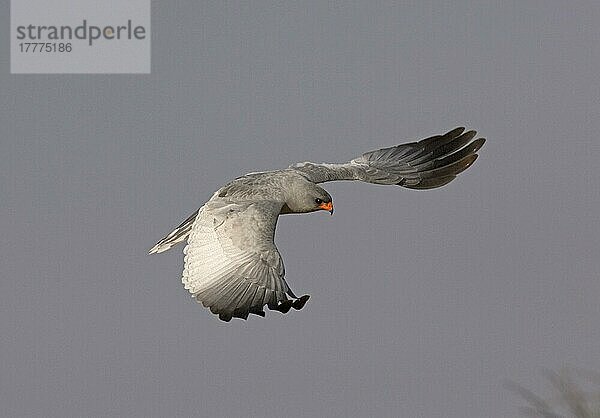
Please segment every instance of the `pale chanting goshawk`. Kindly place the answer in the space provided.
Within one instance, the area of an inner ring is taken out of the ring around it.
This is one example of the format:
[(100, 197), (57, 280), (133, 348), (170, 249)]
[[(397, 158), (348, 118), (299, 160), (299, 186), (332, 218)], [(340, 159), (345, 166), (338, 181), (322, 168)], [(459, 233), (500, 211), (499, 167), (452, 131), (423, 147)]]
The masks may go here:
[(324, 210), (333, 213), (332, 197), (316, 183), (341, 180), (354, 180), (383, 185), (397, 185), (412, 189), (432, 189), (446, 185), (476, 161), (478, 151), (485, 142), (484, 138), (475, 139), (476, 131), (466, 131), (461, 126), (443, 135), (437, 135), (418, 141), (368, 152), (350, 162), (337, 164), (303, 162), (293, 165), (286, 169), (248, 174), (234, 180), (217, 190), (205, 204), (151, 249), (149, 253), (160, 253), (187, 239), (184, 255), (183, 285), (195, 298), (223, 321), (230, 321), (232, 317), (245, 319), (251, 314), (265, 316), (264, 307), (286, 313), (292, 308), (299, 310), (304, 306), (309, 296), (296, 297), (286, 282), (284, 264), (273, 239), (279, 214), (306, 213)]

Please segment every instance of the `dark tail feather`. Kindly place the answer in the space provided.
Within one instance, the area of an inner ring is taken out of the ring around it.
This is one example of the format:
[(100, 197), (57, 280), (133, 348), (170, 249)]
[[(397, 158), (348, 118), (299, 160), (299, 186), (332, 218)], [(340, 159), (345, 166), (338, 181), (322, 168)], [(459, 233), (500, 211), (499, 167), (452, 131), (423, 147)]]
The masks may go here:
[(165, 237), (159, 241), (156, 245), (149, 250), (149, 254), (160, 253), (168, 250), (180, 242), (186, 239), (191, 231), (194, 222), (200, 210), (200, 209), (195, 212), (182, 223), (174, 230)]

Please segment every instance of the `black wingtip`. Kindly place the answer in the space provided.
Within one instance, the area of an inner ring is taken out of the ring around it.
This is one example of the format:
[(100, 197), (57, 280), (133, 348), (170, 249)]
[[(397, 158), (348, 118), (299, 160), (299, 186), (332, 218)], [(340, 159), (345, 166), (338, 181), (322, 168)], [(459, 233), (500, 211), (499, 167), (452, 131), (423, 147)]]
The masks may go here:
[(459, 126), (446, 133), (444, 136), (448, 136), (453, 137), (461, 135), (465, 130), (466, 128), (467, 127)]
[(232, 315), (230, 314), (226, 314), (222, 313), (220, 314), (219, 315), (219, 319), (225, 322), (230, 322), (232, 318)]
[(486, 142), (486, 138), (479, 138), (477, 139), (471, 143), (472, 151), (473, 152), (478, 152)]
[[(266, 315), (264, 308), (265, 304), (261, 306), (260, 304), (252, 307), (239, 307), (232, 310), (221, 308), (215, 305), (207, 306), (212, 313), (218, 316), (219, 320), (226, 322), (230, 322), (234, 318), (246, 320), (250, 314), (265, 317)], [(295, 297), (291, 299), (287, 299), (278, 301), (275, 298), (265, 305), (271, 310), (277, 311), (286, 314), (292, 309), (299, 310), (303, 308), (310, 297), (309, 295), (304, 295), (299, 298)], [(198, 302), (204, 305), (209, 302), (202, 301), (197, 297), (195, 297)]]
[(265, 313), (262, 309), (254, 308), (252, 309), (250, 309), (249, 312), (251, 314), (257, 315), (263, 317), (265, 317), (266, 314)]

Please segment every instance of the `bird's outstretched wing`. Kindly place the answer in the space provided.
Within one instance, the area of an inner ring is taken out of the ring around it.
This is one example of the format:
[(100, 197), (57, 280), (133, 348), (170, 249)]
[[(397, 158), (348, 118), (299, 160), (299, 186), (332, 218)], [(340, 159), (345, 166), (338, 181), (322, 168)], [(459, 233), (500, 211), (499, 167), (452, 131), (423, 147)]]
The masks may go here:
[(342, 164), (313, 163), (309, 162), (298, 163), (289, 167), (300, 172), (313, 183), (342, 180), (355, 180), (378, 184), (391, 185), (398, 185), (413, 189), (428, 189), (440, 187), (450, 182), (460, 173), (473, 164), (477, 157), (477, 152), (483, 145), (486, 139), (480, 138), (472, 141), (476, 134), (475, 130), (465, 132), (465, 128), (459, 127), (445, 134), (430, 137), (417, 142), (403, 144), (393, 147), (368, 152), (350, 162)]
[(222, 320), (229, 321), (233, 317), (246, 319), (250, 313), (264, 316), (263, 308), (265, 304), (271, 309), (286, 313), (292, 308), (301, 309), (308, 299), (308, 295), (297, 298), (287, 284), (284, 278), (285, 271), (282, 259), (274, 243), (274, 232), (282, 203), (267, 201), (232, 202), (219, 199), (211, 200), (204, 205), (193, 224), (184, 253), (184, 268), (182, 282), (194, 297)]

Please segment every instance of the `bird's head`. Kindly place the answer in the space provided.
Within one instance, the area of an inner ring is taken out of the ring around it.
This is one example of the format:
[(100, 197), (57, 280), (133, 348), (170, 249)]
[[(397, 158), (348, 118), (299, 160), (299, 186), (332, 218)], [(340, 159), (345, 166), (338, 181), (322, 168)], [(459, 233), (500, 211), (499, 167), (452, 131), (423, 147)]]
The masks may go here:
[(303, 182), (301, 186), (296, 188), (290, 195), (286, 201), (286, 204), (292, 213), (304, 213), (313, 212), (321, 210), (325, 210), (333, 214), (333, 205), (331, 196), (327, 191), (315, 184), (310, 182)]
[(312, 207), (311, 211), (326, 210), (332, 215), (334, 210), (333, 207), (332, 199), (328, 192), (323, 189), (319, 188), (323, 193), (314, 193), (310, 196)]

